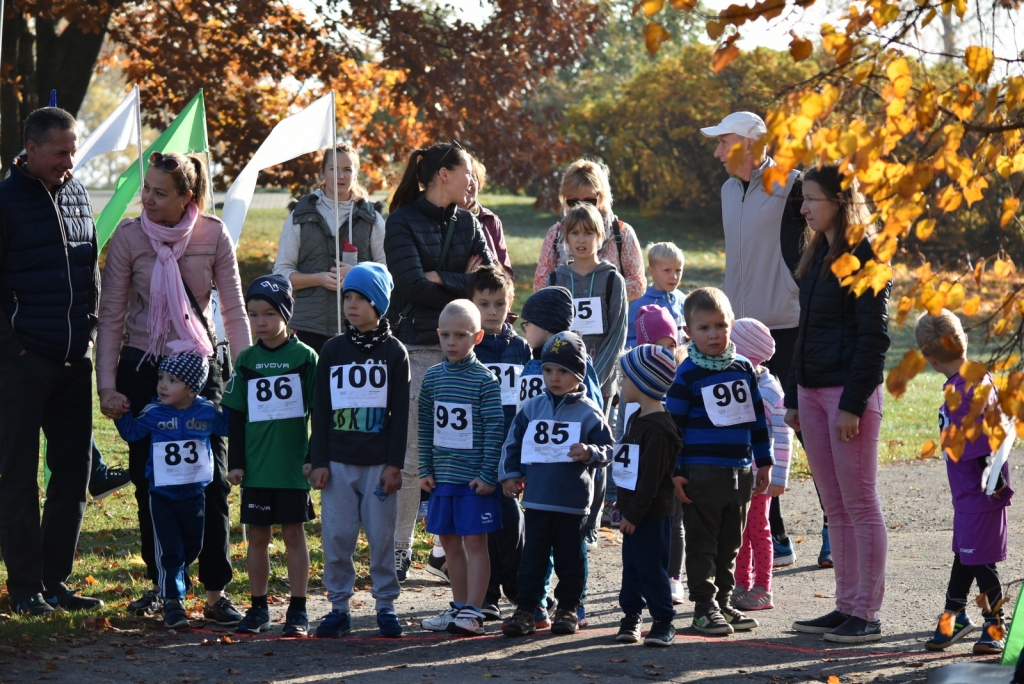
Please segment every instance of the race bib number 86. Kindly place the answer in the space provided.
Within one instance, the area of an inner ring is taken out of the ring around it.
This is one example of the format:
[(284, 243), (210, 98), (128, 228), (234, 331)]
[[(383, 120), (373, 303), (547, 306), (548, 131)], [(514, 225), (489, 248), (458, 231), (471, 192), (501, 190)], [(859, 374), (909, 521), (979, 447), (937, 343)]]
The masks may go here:
[(701, 387), (704, 405), (710, 419), (715, 426), (722, 427), (752, 422), (756, 419), (748, 385), (745, 380), (741, 379), (726, 383), (721, 383)]
[(272, 377), (256, 378), (248, 380), (248, 396), (249, 422), (255, 422), (304, 417), (303, 399), (299, 374), (290, 374)]

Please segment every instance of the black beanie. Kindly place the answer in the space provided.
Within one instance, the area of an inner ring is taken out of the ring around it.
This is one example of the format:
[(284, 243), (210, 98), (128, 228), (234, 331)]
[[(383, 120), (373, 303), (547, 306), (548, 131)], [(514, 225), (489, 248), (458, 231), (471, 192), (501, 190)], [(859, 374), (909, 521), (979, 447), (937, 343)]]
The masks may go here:
[(542, 366), (555, 365), (573, 374), (581, 383), (586, 375), (587, 357), (585, 345), (581, 337), (574, 332), (566, 331), (555, 335), (544, 345), (541, 357)]
[(260, 299), (268, 302), (277, 310), (287, 324), (293, 313), (294, 302), (292, 286), (288, 280), (282, 276), (276, 274), (272, 274), (256, 278), (248, 288), (245, 299), (246, 303), (252, 299)]
[(568, 289), (560, 286), (549, 286), (538, 291), (529, 297), (524, 304), (521, 313), (522, 318), (532, 324), (536, 325), (550, 333), (558, 333), (570, 330), (575, 314), (572, 295)]

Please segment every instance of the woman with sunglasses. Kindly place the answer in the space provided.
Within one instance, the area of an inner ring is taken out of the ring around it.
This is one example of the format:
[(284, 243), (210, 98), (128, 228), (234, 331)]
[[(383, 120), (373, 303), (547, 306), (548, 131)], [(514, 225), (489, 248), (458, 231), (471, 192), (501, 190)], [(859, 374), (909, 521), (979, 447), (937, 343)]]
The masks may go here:
[[(633, 228), (612, 214), (612, 198), (607, 167), (602, 163), (586, 159), (578, 159), (569, 166), (562, 178), (560, 196), (563, 214), (571, 208), (583, 203), (595, 205), (605, 220), (606, 239), (599, 249), (598, 260), (606, 260), (613, 264), (625, 280), (628, 302), (637, 299), (645, 293), (647, 285), (644, 270), (644, 262), (640, 244)], [(562, 264), (567, 263), (567, 256), (564, 252), (561, 221), (549, 228), (543, 243), (534, 277), (534, 290), (537, 291), (549, 285), (550, 275)]]
[[(162, 357), (186, 351), (213, 354), (211, 292), (215, 285), (219, 293), (221, 312), (233, 356), (250, 346), (248, 318), (244, 306), (234, 246), (225, 226), (215, 215), (203, 213), (209, 195), (206, 166), (198, 155), (152, 154), (142, 188), (142, 216), (122, 221), (110, 239), (103, 276), (99, 312), (96, 373), (101, 412), (112, 419), (129, 410), (136, 416), (151, 401), (156, 391), (158, 368)], [(199, 578), (206, 590), (205, 618), (225, 625), (237, 624), (241, 617), (223, 591), (232, 578), (228, 544), (229, 527), (226, 472), (227, 449), (223, 438), (211, 436), (214, 478), (205, 491), (206, 507), (203, 549), (199, 557)], [(158, 570), (154, 549), (154, 531), (149, 504), (149, 488), (145, 471), (150, 449), (150, 438), (129, 443), (129, 472), (136, 491), (143, 558), (149, 579), (156, 584)], [(221, 366), (214, 355), (202, 397), (219, 404), (224, 384)], [(137, 615), (154, 615), (163, 609), (155, 588), (128, 606)]]
[(481, 225), (471, 213), (458, 205), (468, 203), (473, 177), (471, 158), (458, 142), (413, 150), (391, 204), (385, 232), (384, 251), (395, 285), (387, 315), (395, 335), (408, 349), (411, 376), (410, 395), (414, 404), (410, 411), (403, 481), (398, 500), (398, 517), (395, 538), (395, 561), (399, 582), (404, 582), (411, 564), (413, 535), (420, 497), (418, 466), (418, 414), (415, 404), (427, 369), (440, 363), (443, 357), (437, 331), (440, 312), (451, 301), (466, 297), (469, 274), (481, 266), (493, 263)]

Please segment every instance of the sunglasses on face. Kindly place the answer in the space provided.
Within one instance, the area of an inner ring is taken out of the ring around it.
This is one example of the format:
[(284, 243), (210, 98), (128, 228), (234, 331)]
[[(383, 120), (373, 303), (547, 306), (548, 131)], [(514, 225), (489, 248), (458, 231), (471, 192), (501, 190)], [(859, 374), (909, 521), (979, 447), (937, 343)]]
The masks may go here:
[(596, 207), (599, 200), (595, 197), (593, 198), (580, 198), (566, 199), (566, 203), (567, 207), (572, 208), (576, 207), (582, 204), (588, 204)]
[(150, 155), (149, 160), (150, 165), (161, 169), (168, 173), (172, 173), (177, 170), (180, 166), (179, 162), (172, 157), (166, 156), (159, 152), (155, 152)]
[(460, 143), (456, 140), (453, 140), (449, 147), (442, 156), (438, 164), (439, 169), (443, 167), (443, 164), (446, 158), (453, 149), (463, 150), (464, 149)]

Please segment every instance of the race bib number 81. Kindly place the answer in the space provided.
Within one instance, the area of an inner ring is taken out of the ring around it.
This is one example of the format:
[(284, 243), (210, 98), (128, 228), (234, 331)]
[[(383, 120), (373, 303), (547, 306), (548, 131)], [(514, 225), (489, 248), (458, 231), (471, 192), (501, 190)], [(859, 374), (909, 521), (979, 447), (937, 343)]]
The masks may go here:
[(249, 421), (253, 422), (304, 417), (303, 402), (300, 377), (297, 373), (272, 377), (256, 378), (248, 380), (248, 405)]
[(496, 377), (499, 380), (501, 387), (502, 406), (515, 406), (519, 404), (518, 394), (519, 396), (518, 380), (523, 368), (521, 364), (497, 364), (489, 365), (488, 368)]
[(566, 463), (571, 462), (568, 452), (571, 445), (580, 442), (581, 422), (563, 422), (548, 420), (534, 420), (529, 423), (524, 435), (521, 456), (521, 463)]
[(212, 478), (212, 464), (205, 440), (195, 440), (152, 443), (152, 455), (155, 485), (159, 487), (211, 482)]
[(701, 387), (704, 405), (710, 419), (715, 426), (722, 427), (752, 422), (756, 420), (747, 382), (742, 379), (729, 383), (721, 383)]
[(467, 404), (460, 404), (435, 401), (434, 416), (434, 445), (447, 448), (463, 450), (473, 449), (473, 421), (472, 406)]
[(349, 408), (387, 408), (388, 388), (388, 380), (387, 367), (382, 364), (353, 364), (331, 366), (331, 395), (332, 409), (337, 410)]

